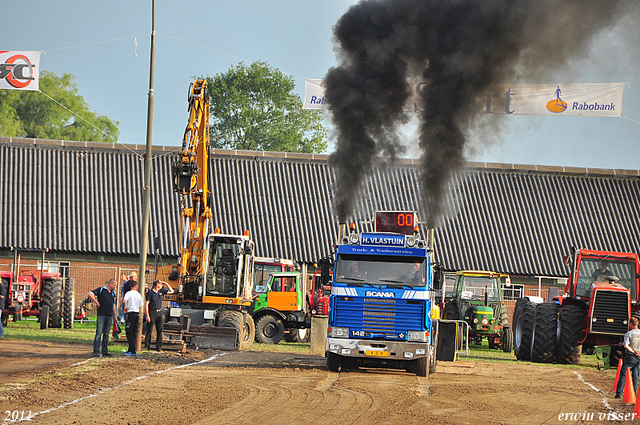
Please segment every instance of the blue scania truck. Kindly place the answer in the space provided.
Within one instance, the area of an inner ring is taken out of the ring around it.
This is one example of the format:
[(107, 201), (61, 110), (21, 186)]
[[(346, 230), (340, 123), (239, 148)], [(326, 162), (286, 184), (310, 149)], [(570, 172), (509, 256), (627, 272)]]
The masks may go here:
[[(343, 369), (371, 366), (401, 368), (420, 376), (435, 372), (437, 337), (437, 321), (431, 318), (432, 303), (431, 292), (440, 289), (442, 273), (434, 264), (432, 245), (420, 237), (415, 212), (386, 211), (376, 213), (375, 229), (373, 233), (356, 233), (355, 224), (350, 225), (350, 232), (342, 237), (336, 251), (330, 306), (326, 357), (328, 370), (337, 372)], [(429, 230), (427, 240), (433, 241), (433, 233)]]

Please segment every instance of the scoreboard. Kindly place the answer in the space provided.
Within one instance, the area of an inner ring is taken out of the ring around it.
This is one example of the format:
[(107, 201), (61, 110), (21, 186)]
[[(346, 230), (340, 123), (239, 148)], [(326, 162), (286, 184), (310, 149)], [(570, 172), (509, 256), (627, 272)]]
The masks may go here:
[(412, 235), (414, 232), (414, 227), (417, 226), (417, 220), (415, 212), (411, 211), (376, 211), (375, 232), (384, 232), (397, 233), (407, 235)]

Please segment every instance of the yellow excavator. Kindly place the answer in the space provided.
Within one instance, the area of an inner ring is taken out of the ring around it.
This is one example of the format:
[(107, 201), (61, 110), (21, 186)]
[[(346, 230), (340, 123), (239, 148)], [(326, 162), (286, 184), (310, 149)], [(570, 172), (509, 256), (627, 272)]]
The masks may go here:
[(255, 245), (246, 230), (243, 235), (224, 234), (212, 224), (211, 193), (208, 187), (209, 155), (209, 102), (206, 79), (197, 79), (189, 88), (189, 119), (184, 136), (181, 155), (172, 165), (174, 189), (181, 197), (180, 258), (178, 266), (177, 287), (174, 294), (168, 295), (164, 298), (176, 303), (179, 307), (170, 309), (170, 321), (164, 327), (171, 333), (178, 333), (187, 343), (198, 347), (230, 350), (249, 349), (255, 339), (255, 323), (248, 312), (252, 298)]

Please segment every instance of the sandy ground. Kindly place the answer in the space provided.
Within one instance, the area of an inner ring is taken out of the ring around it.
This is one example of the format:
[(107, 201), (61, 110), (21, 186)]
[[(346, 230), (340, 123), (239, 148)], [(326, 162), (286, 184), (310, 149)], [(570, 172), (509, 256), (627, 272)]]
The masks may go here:
[[(324, 366), (324, 358), (298, 354), (255, 352), (192, 351), (186, 354), (152, 352), (133, 359), (120, 356), (92, 359), (88, 346), (3, 340), (0, 345), (0, 423), (13, 423), (10, 415), (30, 417), (33, 424), (208, 424), (212, 423), (257, 424), (573, 424), (582, 423), (637, 424), (638, 420), (624, 420), (624, 414), (633, 412), (633, 405), (622, 405), (609, 390), (613, 387), (614, 372), (554, 367), (512, 362), (475, 362), (439, 363), (436, 374), (424, 379), (400, 370), (368, 369), (331, 373)], [(580, 420), (565, 420), (567, 414), (580, 414)]]

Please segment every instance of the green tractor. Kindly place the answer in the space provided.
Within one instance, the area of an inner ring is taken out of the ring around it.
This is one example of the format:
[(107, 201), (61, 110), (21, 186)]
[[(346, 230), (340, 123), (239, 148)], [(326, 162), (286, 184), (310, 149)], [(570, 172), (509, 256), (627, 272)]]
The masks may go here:
[(505, 352), (511, 352), (513, 345), (513, 331), (509, 322), (506, 307), (504, 303), (502, 285), (510, 286), (510, 275), (486, 271), (458, 271), (456, 275), (454, 290), (445, 300), (443, 315), (444, 320), (462, 320), (468, 324), (469, 336), (469, 342), (481, 345), (483, 337), (487, 339), (490, 348), (501, 349)]

